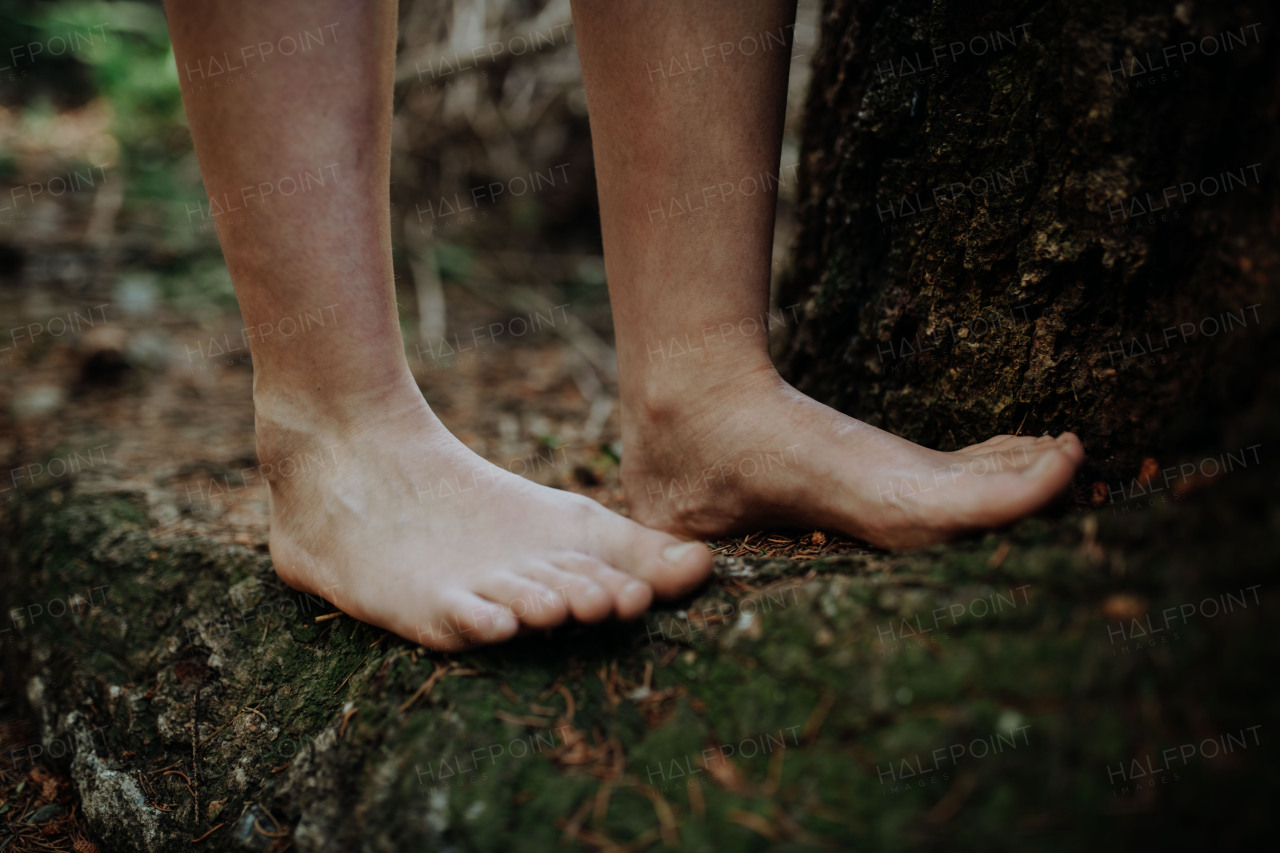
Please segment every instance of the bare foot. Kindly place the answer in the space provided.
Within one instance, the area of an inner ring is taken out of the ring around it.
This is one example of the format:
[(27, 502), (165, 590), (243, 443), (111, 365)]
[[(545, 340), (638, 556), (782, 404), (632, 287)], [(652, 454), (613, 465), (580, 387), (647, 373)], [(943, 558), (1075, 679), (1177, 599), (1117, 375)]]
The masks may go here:
[(581, 496), (534, 484), (480, 458), (448, 433), (414, 389), (397, 393), (398, 403), (351, 418), (285, 416), (278, 407), (258, 405), (259, 455), (271, 486), (270, 552), (278, 575), (293, 588), (322, 596), (349, 615), (387, 629), (424, 646), (445, 650), (508, 639), (521, 627), (548, 628), (573, 618), (586, 622), (639, 616), (656, 597), (678, 597), (698, 587), (711, 573), (711, 553), (702, 545), (644, 528)]
[(1066, 488), (1085, 453), (1074, 434), (1042, 438), (1002, 436), (950, 453), (929, 450), (837, 412), (792, 389), (771, 367), (750, 372), (739, 380), (681, 394), (669, 387), (660, 403), (651, 399), (643, 406), (624, 405), (622, 482), (634, 518), (648, 526), (684, 536), (708, 538), (778, 525), (839, 530), (882, 548), (906, 548), (941, 542), (964, 531), (1000, 526), (1040, 509)]

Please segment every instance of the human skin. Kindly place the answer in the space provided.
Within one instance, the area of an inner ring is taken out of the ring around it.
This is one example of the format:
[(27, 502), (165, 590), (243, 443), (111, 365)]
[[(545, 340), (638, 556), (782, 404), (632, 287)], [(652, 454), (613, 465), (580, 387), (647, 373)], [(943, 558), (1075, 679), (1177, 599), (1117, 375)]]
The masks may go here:
[[(396, 316), (389, 221), (390, 140), (396, 13), (394, 2), (222, 0), (208, 4), (165, 3), (188, 117), (208, 196), (241, 200), (252, 216), (214, 218), (247, 329), (271, 329), (283, 318), (330, 309), (338, 321), (293, 337), (252, 337), (257, 455), (270, 476), (272, 560), (279, 575), (294, 588), (322, 595), (347, 613), (439, 650), (508, 639), (520, 629), (638, 616), (657, 598), (685, 596), (710, 577), (711, 554), (691, 539), (776, 523), (841, 530), (891, 548), (938, 541), (966, 529), (1001, 524), (1043, 506), (1066, 485), (1084, 453), (1073, 435), (1038, 439), (1002, 436), (954, 455), (928, 451), (824, 407), (786, 385), (770, 363), (765, 335), (735, 336), (688, 359), (652, 358), (654, 343), (767, 310), (774, 193), (737, 197), (685, 228), (658, 227), (640, 211), (673, 195), (777, 169), (789, 50), (725, 57), (707, 81), (682, 88), (653, 84), (647, 64), (754, 33), (789, 32), (793, 2), (577, 2), (574, 17), (590, 111), (609, 284), (617, 337), (623, 422), (623, 483), (637, 524), (577, 495), (538, 486), (488, 463), (454, 438), (430, 410), (409, 370)], [(266, 60), (255, 46), (323, 27), (333, 38), (308, 51)], [(322, 168), (332, 177), (323, 187), (286, 197), (259, 186)], [(255, 72), (223, 88), (210, 86), (211, 59), (232, 60)], [(674, 495), (664, 484), (708, 469), (720, 472), (715, 488)], [(789, 462), (751, 477), (739, 461), (786, 448)], [(1009, 460), (980, 475), (972, 463), (996, 448)], [(923, 494), (894, 485), (929, 472), (935, 485)], [(323, 458), (324, 465), (287, 465), (298, 458)], [(956, 473), (938, 482), (938, 465)]]

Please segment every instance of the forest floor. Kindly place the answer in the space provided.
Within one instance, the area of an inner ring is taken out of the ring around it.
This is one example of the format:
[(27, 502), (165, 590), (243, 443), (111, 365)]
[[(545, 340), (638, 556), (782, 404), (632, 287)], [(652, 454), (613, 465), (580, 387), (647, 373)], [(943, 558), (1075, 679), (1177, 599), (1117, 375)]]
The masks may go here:
[[(1250, 462), (1210, 476), (1202, 459), (1162, 458), (1104, 484), (1076, 483), (1068, 505), (1043, 518), (943, 547), (890, 555), (825, 531), (765, 531), (717, 543), (716, 579), (690, 600), (659, 608), (636, 624), (569, 628), (455, 656), (430, 653), (284, 588), (266, 557), (267, 500), (254, 457), (250, 361), (209, 228), (197, 229), (174, 193), (130, 209), (139, 187), (116, 178), (91, 193), (25, 206), (0, 245), (0, 591), (0, 851), (182, 850), (777, 849), (1246, 849), (1269, 837), (1278, 787), (1276, 738), (1276, 539), (1280, 511), (1267, 442), (1280, 418), (1269, 401), (1225, 431), (1231, 452)], [(623, 511), (608, 307), (601, 294), (590, 174), (574, 56), (545, 53), (537, 87), (478, 83), (401, 87), (397, 118), (409, 147), (396, 153), (396, 204), (463, 187), (493, 151), (526, 154), (557, 123), (565, 145), (546, 161), (496, 169), (507, 176), (565, 161), (576, 171), (563, 200), (548, 192), (527, 229), (528, 208), (496, 210), (492, 222), (432, 233), (432, 263), (396, 242), (410, 361), (429, 402), (464, 443), (499, 466)], [(62, 173), (110, 140), (110, 109), (97, 100), (22, 124), (16, 107), (0, 123), (22, 151), (13, 185)], [(442, 345), (534, 314), (559, 319), (532, 335), (503, 334), (459, 355)], [(407, 43), (429, 47), (437, 4), (401, 4)], [(425, 301), (444, 294), (448, 327), (424, 328)], [(1196, 469), (1158, 492), (1153, 478), (1169, 464)], [(784, 259), (793, 186), (784, 186), (778, 257)], [(790, 125), (798, 121), (804, 62), (795, 62)], [(571, 235), (541, 255), (549, 231)], [(798, 161), (793, 137), (782, 162)]]
[[(24, 511), (73, 480), (77, 489), (144, 495), (160, 536), (265, 554), (267, 507), (253, 447), (250, 363), (210, 218), (198, 212), (206, 204), (169, 66), (163, 18), (136, 8), (127, 20), (88, 5), (70, 11), (112, 28), (111, 50), (38, 67), (0, 96), (0, 439), (0, 526), (7, 531), (0, 557), (4, 613), (0, 626), (0, 653), (9, 663), (0, 680), (0, 846), (10, 852), (69, 849), (90, 837), (78, 790), (71, 784), (63, 742), (46, 740), (28, 701), (32, 635), (11, 607), (30, 613), (43, 608), (11, 575), (19, 555), (9, 546)], [(586, 115), (566, 2), (443, 4), (402, 1), (392, 198), (402, 320), (415, 373), (435, 410), (465, 443), (495, 463), (539, 482), (580, 492), (623, 512), (617, 474), (617, 414)], [(426, 220), (411, 215), (420, 201), (469, 191), (471, 183), (547, 171), (548, 164), (568, 169), (552, 190), (467, 216)], [(777, 252), (786, 252), (795, 193), (796, 134), (816, 31), (817, 5), (807, 3), (798, 16), (784, 165), (792, 164), (780, 189)], [(555, 45), (473, 73), (427, 76), (412, 71), (470, 50), (478, 21), (485, 29), (479, 44), (556, 32)], [(857, 548), (835, 536), (817, 540), (801, 535), (760, 534), (720, 545), (723, 554), (832, 553)], [(444, 354), (444, 341), (529, 318), (533, 312), (554, 321), (538, 335), (503, 334), (459, 358)], [(68, 31), (61, 11), (52, 9), (46, 31), (0, 18), (3, 43), (22, 44)], [(91, 178), (81, 193), (22, 193), (77, 170)], [(446, 313), (425, 304), (442, 297), (447, 307), (448, 327), (433, 324)]]
[[(1278, 507), (1265, 467), (1186, 479), (1164, 494), (1061, 509), (1054, 516), (948, 546), (893, 556), (823, 531), (767, 531), (717, 543), (717, 579), (694, 599), (657, 610), (636, 626), (572, 627), (495, 649), (452, 655), (430, 654), (285, 589), (269, 570), (265, 492), (254, 470), (250, 367), (234, 312), (207, 312), (199, 322), (138, 295), (77, 293), (60, 301), (38, 294), (43, 324), (103, 304), (136, 306), (97, 326), (14, 350), (0, 380), (6, 476), (6, 612), (6, 689), (0, 822), (14, 851), (64, 849), (91, 835), (110, 849), (184, 849), (194, 837), (210, 849), (392, 849), (405, 844), (480, 849), (577, 843), (582, 849), (842, 849), (871, 842), (879, 849), (934, 848), (949, 842), (985, 849), (1209, 843), (1242, 845), (1266, 831), (1265, 792), (1273, 791), (1275, 696), (1261, 688), (1277, 657), (1265, 633), (1278, 611), (1272, 576)], [(581, 343), (564, 328), (452, 357), (421, 356), (413, 366), (428, 399), (464, 442), (498, 465), (625, 512), (618, 481), (615, 389), (583, 360)], [(450, 336), (511, 319), (510, 309), (450, 291)], [(4, 314), (31, 318), (35, 297), (28, 293)], [(1262, 410), (1238, 434), (1254, 435), (1275, 416)], [(138, 784), (122, 794), (122, 773)]]
[[(267, 552), (267, 497), (253, 447), (252, 370), (238, 313), (205, 305), (196, 313), (162, 299), (144, 282), (93, 294), (55, 284), (57, 278), (72, 281), (94, 258), (78, 245), (49, 252), (64, 267), (40, 289), (0, 292), (0, 315), (17, 320), (0, 341), (0, 454), (5, 474), (0, 486), (0, 517), (12, 516), (20, 506), (52, 485), (74, 481), (84, 488), (145, 493), (163, 517), (159, 537), (185, 536)], [(496, 464), (541, 483), (587, 495), (614, 510), (626, 513), (618, 477), (616, 392), (606, 371), (593, 370), (573, 346), (586, 331), (567, 326), (567, 313), (543, 310), (557, 325), (513, 344), (484, 335), (490, 324), (530, 318), (481, 300), (463, 288), (449, 288), (450, 328), (446, 336), (410, 350), (415, 375), (436, 412), (466, 444)], [(61, 803), (69, 808), (16, 836), (8, 850), (65, 849), (88, 832), (70, 784), (56, 762), (29, 760), (39, 739), (18, 698), (22, 688), (0, 682), (0, 746), (17, 757), (0, 765), (0, 819), (16, 827), (43, 806)], [(833, 533), (766, 531), (712, 544), (721, 556), (811, 557), (864, 551), (859, 544)], [(0, 647), (14, 647), (22, 626), (7, 617)], [(446, 352), (450, 342), (475, 345), (474, 329), (482, 330), (480, 346), (454, 356)], [(23, 838), (37, 838), (37, 846), (25, 847)]]

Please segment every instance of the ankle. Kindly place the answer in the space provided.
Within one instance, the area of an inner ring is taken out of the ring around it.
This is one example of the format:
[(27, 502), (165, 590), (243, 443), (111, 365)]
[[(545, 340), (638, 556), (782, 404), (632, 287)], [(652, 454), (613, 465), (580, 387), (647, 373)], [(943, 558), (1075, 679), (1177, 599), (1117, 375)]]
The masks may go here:
[(314, 391), (306, 381), (293, 385), (255, 381), (254, 395), (256, 447), (260, 463), (277, 463), (300, 453), (328, 452), (373, 425), (386, 423), (405, 413), (430, 411), (420, 391), (410, 375), (363, 388), (358, 391), (336, 393), (328, 387)]
[(715, 365), (691, 362), (687, 365), (663, 365), (659, 369), (639, 371), (634, 374), (623, 373), (620, 377), (622, 415), (624, 422), (654, 428), (666, 427), (708, 414), (713, 417), (724, 417), (723, 407), (732, 398), (750, 398), (753, 394), (770, 390), (784, 383), (768, 356), (763, 359), (745, 358), (739, 362)]

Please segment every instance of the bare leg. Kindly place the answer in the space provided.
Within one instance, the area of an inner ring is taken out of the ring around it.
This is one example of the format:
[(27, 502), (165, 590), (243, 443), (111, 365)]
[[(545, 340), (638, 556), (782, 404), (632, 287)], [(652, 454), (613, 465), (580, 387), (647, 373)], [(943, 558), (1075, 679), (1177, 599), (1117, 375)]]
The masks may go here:
[[(278, 574), (295, 588), (322, 594), (345, 612), (439, 649), (511, 637), (521, 624), (546, 628), (572, 616), (586, 621), (639, 615), (653, 597), (684, 594), (709, 576), (710, 552), (623, 519), (585, 498), (532, 484), (482, 460), (449, 435), (427, 406), (408, 369), (395, 312), (389, 230), (389, 157), (396, 17), (394, 2), (220, 0), (209, 4), (169, 1), (167, 9), (189, 119), (209, 198), (221, 209), (240, 208), (214, 217), (253, 346), (257, 446), (263, 467), (271, 466), (271, 552)], [(263, 49), (302, 32), (320, 33), (325, 42), (286, 56)], [(321, 328), (304, 316), (327, 319)]]
[(635, 519), (682, 535), (713, 536), (776, 523), (841, 530), (882, 546), (901, 547), (938, 541), (964, 529), (1002, 524), (1042, 507), (1067, 485), (1084, 452), (1074, 435), (1038, 439), (1003, 436), (953, 454), (930, 451), (824, 407), (785, 384), (771, 363), (766, 333), (749, 331), (766, 314), (776, 185), (760, 176), (778, 171), (789, 49), (776, 44), (794, 19), (794, 0), (732, 0), (692, 3), (675, 0), (574, 0), (575, 23), (591, 119), (608, 277), (617, 333), (623, 420), (623, 482)]

